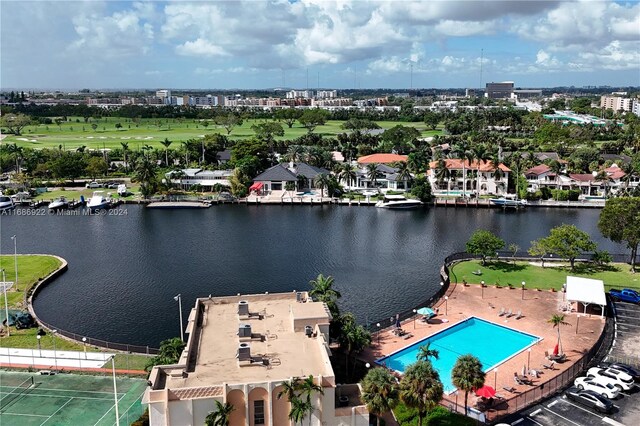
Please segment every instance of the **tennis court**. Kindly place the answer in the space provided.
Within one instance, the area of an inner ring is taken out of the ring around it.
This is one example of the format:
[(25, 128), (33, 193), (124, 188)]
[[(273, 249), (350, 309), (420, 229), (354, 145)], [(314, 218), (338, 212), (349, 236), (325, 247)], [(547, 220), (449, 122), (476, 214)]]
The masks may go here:
[[(110, 426), (116, 424), (113, 382), (112, 376), (98, 376), (63, 374), (51, 375), (42, 375), (34, 373), (0, 371), (0, 426), (18, 425), (22, 426), (41, 425), (69, 425)], [(122, 377), (117, 377), (116, 382), (120, 425), (130, 424), (138, 418), (144, 409), (140, 401), (147, 384), (146, 380)]]

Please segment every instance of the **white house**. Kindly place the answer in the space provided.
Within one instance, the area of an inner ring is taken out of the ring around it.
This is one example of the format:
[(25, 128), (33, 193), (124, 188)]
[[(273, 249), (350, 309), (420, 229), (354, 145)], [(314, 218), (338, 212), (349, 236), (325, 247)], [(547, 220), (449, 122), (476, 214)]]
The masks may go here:
[(405, 177), (400, 177), (398, 173), (399, 169), (383, 164), (377, 164), (377, 174), (374, 181), (365, 166), (356, 170), (356, 178), (349, 182), (343, 179), (339, 179), (339, 183), (346, 189), (354, 191), (361, 191), (375, 189), (385, 193), (388, 191), (405, 191), (411, 188), (411, 183), (409, 178)]
[[(503, 195), (507, 193), (509, 173), (512, 173), (508, 167), (501, 163), (496, 167), (492, 161), (475, 161), (471, 162), (458, 159), (445, 159), (445, 165), (448, 170), (450, 175), (448, 179), (440, 181), (437, 175), (438, 161), (434, 161), (430, 162), (427, 174), (430, 183), (435, 193), (445, 194), (454, 191), (454, 193), (459, 192), (473, 193), (477, 190), (480, 195), (491, 194)], [(479, 173), (479, 180), (476, 180), (476, 173)], [(499, 168), (500, 174), (495, 174)]]
[(233, 176), (233, 170), (205, 170), (198, 168), (193, 168), (191, 169), (184, 169), (179, 172), (172, 171), (165, 174), (166, 179), (172, 183), (178, 185), (184, 189), (188, 189), (195, 185), (200, 185), (203, 190), (213, 190), (213, 186), (219, 184), (228, 187), (230, 187), (229, 179)]

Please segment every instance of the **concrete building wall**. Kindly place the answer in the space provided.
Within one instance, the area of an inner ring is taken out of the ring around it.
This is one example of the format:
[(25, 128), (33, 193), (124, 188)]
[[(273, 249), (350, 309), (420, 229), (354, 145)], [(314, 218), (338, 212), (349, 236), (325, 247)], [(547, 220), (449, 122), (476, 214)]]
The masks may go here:
[(247, 420), (246, 409), (245, 397), (243, 391), (238, 389), (234, 389), (229, 391), (227, 395), (227, 402), (234, 406), (236, 409), (231, 413), (230, 418), (230, 424), (233, 426), (244, 426)]

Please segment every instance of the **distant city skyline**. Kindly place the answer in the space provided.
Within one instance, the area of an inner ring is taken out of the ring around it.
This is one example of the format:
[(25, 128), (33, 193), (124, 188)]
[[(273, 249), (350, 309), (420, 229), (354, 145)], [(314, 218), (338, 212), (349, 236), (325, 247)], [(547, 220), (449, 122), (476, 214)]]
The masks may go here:
[(0, 88), (34, 89), (223, 89), (310, 88), (362, 89), (377, 88), (481, 88), (488, 82), (515, 81), (516, 87), (601, 86), (640, 86), (640, 2), (486, 1), (386, 2), (301, 0), (297, 1), (141, 2), (107, 1), (0, 1)]

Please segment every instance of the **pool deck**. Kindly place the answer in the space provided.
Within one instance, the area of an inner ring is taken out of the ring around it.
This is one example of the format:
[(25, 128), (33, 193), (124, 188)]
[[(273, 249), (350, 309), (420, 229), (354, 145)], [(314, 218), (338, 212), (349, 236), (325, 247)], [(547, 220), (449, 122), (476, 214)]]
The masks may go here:
[[(541, 337), (541, 341), (531, 347), (531, 352), (524, 350), (498, 366), (497, 371), (491, 370), (486, 373), (486, 384), (496, 388), (498, 394), (508, 400), (523, 392), (547, 381), (567, 369), (596, 343), (604, 328), (605, 320), (596, 314), (580, 314), (577, 331), (578, 314), (574, 311), (566, 314), (565, 321), (571, 325), (561, 326), (562, 345), (568, 360), (561, 364), (556, 362), (554, 370), (544, 369), (542, 365), (550, 363), (545, 357), (545, 351), (552, 353), (557, 340), (557, 330), (547, 322), (552, 315), (562, 313), (562, 307), (566, 305), (563, 292), (524, 290), (518, 289), (487, 287), (471, 284), (467, 286), (452, 284), (447, 294), (448, 300), (441, 299), (435, 306), (439, 309), (439, 314), (427, 324), (419, 319), (403, 321), (402, 328), (409, 334), (402, 337), (396, 336), (391, 328), (373, 334), (371, 347), (364, 351), (361, 356), (363, 360), (373, 365), (375, 360), (388, 355), (453, 325), (471, 316), (476, 317)], [(517, 385), (513, 379), (514, 372), (521, 374), (523, 367), (527, 366), (540, 372), (540, 378), (531, 377), (533, 385)], [(501, 308), (510, 309), (515, 313), (522, 311), (522, 318), (497, 316)], [(445, 396), (445, 405), (455, 404), (455, 395)], [(458, 395), (458, 406), (464, 403), (464, 392)], [(502, 387), (514, 387), (517, 393), (506, 392)], [(470, 407), (477, 399), (470, 392), (469, 399)]]

